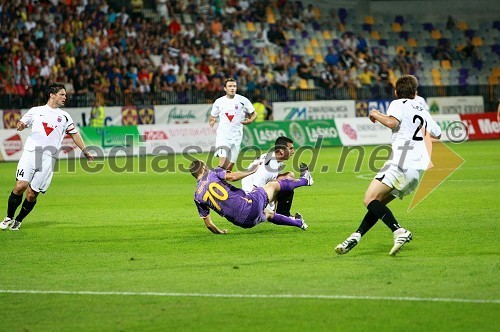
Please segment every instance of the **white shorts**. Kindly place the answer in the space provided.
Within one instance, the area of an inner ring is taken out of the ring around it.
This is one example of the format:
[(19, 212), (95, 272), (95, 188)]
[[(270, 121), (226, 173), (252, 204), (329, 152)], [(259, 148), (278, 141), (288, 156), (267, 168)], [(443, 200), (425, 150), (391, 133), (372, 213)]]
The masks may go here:
[(223, 157), (229, 159), (230, 163), (235, 163), (238, 157), (240, 150), (241, 144), (241, 140), (235, 140), (237, 141), (231, 140), (232, 141), (217, 138), (216, 141), (216, 150), (215, 155), (218, 157)]
[(418, 186), (419, 181), (422, 174), (424, 170), (418, 170), (409, 168), (404, 171), (395, 164), (385, 164), (381, 171), (374, 177), (393, 189), (390, 194), (401, 199), (405, 196), (413, 192)]
[(28, 151), (24, 150), (22, 155), (18, 163), (16, 174), (16, 180), (27, 181), (35, 192), (40, 192), (44, 193), (50, 185), (53, 175), (54, 164), (56, 159), (51, 155), (33, 151)]

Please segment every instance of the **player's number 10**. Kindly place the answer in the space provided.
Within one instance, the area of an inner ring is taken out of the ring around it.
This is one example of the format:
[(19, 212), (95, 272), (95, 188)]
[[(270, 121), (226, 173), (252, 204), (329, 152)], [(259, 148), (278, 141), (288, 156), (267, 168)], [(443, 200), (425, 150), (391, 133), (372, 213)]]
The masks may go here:
[[(224, 187), (217, 183), (210, 183), (208, 187), (208, 190), (203, 197), (203, 200), (206, 201), (210, 200), (210, 201), (214, 206), (216, 209), (220, 211), (221, 209), (219, 205), (216, 200), (216, 199), (220, 201), (225, 201), (228, 197), (228, 193), (225, 189)], [(215, 190), (217, 189), (218, 191)]]

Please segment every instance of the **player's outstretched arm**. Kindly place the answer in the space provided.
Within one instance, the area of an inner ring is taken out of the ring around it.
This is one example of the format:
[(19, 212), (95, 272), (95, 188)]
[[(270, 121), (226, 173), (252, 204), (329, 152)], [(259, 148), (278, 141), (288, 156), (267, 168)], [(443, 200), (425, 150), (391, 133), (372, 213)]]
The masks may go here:
[(392, 116), (389, 116), (384, 114), (377, 110), (373, 109), (372, 109), (369, 114), (369, 119), (374, 123), (378, 121), (379, 122), (383, 125), (391, 129), (397, 128), (396, 127), (400, 124), (399, 120)]
[(227, 172), (226, 173), (225, 180), (228, 181), (237, 181), (256, 172), (260, 164), (256, 164), (251, 168), (245, 171)]
[(220, 230), (211, 220), (210, 214), (205, 217), (203, 217), (204, 222), (206, 226), (212, 233), (217, 234), (227, 234), (227, 230), (225, 229)]
[(213, 127), (216, 121), (215, 117), (211, 115), (209, 117), (209, 124), (211, 128)]
[(71, 134), (71, 136), (75, 144), (81, 149), (88, 161), (93, 161), (94, 158), (93, 157), (90, 153), (85, 147), (85, 145), (81, 136), (79, 133), (74, 133), (76, 134)]
[(18, 121), (16, 125), (16, 127), (17, 131), (21, 131), (25, 129), (27, 127), (25, 123), (21, 121)]

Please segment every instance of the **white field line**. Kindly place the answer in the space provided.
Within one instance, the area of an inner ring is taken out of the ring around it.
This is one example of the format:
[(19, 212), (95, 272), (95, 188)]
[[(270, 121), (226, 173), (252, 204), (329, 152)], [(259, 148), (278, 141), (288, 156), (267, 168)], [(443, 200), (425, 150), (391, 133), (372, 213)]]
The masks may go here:
[(53, 290), (8, 290), (0, 289), (0, 294), (27, 294), (82, 295), (113, 296), (146, 296), (169, 297), (191, 297), (224, 298), (237, 298), (250, 299), (254, 298), (261, 299), (314, 299), (337, 300), (365, 300), (388, 301), (419, 302), (436, 302), (459, 303), (475, 303), (500, 304), (500, 299), (472, 299), (450, 298), (431, 298), (409, 297), (364, 296), (338, 295), (279, 294), (226, 294), (194, 293), (157, 292), (110, 292), (88, 291), (75, 291)]

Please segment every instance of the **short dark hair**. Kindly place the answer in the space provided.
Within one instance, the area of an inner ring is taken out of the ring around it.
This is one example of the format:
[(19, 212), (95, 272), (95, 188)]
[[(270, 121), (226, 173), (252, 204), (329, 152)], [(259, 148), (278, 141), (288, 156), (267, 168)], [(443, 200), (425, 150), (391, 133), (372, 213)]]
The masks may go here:
[(398, 98), (401, 98), (414, 99), (417, 92), (418, 85), (418, 81), (416, 77), (412, 75), (404, 75), (398, 79), (395, 84), (395, 88), (397, 95)]
[(233, 82), (237, 83), (237, 81), (233, 78), (227, 78), (224, 82), (224, 87), (226, 87), (228, 82)]
[(45, 94), (47, 101), (50, 97), (50, 94), (57, 94), (60, 90), (65, 89), (65, 87), (63, 83), (53, 82), (49, 84), (45, 92)]
[(283, 136), (281, 136), (277, 138), (275, 142), (274, 151), (275, 151), (286, 148), (289, 142), (290, 143), (295, 143), (290, 138)]
[(203, 168), (205, 165), (206, 164), (202, 161), (200, 160), (193, 160), (189, 167), (189, 170), (192, 176), (196, 178), (203, 172)]

